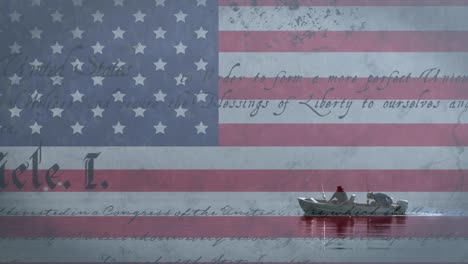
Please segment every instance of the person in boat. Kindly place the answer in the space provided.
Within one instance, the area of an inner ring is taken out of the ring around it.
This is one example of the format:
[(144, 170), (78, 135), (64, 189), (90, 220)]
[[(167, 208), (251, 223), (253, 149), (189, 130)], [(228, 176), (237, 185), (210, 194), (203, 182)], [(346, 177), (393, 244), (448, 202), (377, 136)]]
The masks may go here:
[(380, 206), (384, 206), (389, 207), (393, 202), (393, 201), (390, 196), (387, 195), (383, 193), (374, 193), (370, 192), (367, 194), (367, 198), (369, 199), (373, 199), (374, 200), (376, 205)]
[(329, 202), (333, 201), (335, 199), (337, 203), (341, 204), (347, 201), (348, 199), (348, 197), (342, 186), (337, 186), (336, 192), (333, 195), (330, 199)]

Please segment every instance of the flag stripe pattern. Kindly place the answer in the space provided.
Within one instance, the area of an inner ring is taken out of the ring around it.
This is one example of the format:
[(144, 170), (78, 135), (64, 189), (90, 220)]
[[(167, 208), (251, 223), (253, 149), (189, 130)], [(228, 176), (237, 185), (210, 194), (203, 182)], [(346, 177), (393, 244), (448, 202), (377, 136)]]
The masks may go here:
[[(0, 262), (25, 263), (353, 263), (467, 263), (466, 240), (468, 236), (467, 157), (468, 131), (467, 112), (468, 58), (468, 0), (153, 0), (69, 0), (13, 0), (0, 2), (0, 65), (1, 75), (0, 136)], [(367, 191), (384, 192), (397, 199), (408, 199), (410, 206), (406, 216), (304, 216), (296, 197), (330, 197), (338, 185), (357, 195), (358, 202), (365, 202)]]
[[(363, 165), (348, 164), (320, 171), (321, 178), (310, 181), (314, 184), (334, 177), (329, 174), (339, 167), (340, 179), (327, 187), (332, 191), (335, 186), (345, 183), (350, 191), (354, 183), (360, 186), (358, 190), (377, 189), (366, 184), (370, 181), (379, 182), (387, 188), (395, 187), (393, 196), (406, 196), (415, 206), (422, 199), (412, 192), (428, 183), (432, 173), (441, 176), (444, 183), (451, 182), (439, 168), (432, 167), (421, 174), (423, 178), (416, 176), (421, 167), (402, 172), (399, 161), (386, 168), (375, 164), (383, 160), (387, 151), (417, 149), (420, 156), (428, 155), (432, 147), (461, 147), (466, 145), (464, 103), (467, 66), (462, 58), (466, 55), (466, 27), (461, 19), (467, 1), (339, 1), (233, 1), (219, 1), (219, 51), (219, 145), (266, 148), (277, 147), (282, 150), (272, 154), (274, 161), (282, 161), (281, 152), (290, 147), (300, 152), (295, 157), (303, 157), (303, 148), (322, 150), (308, 156), (311, 163), (299, 161), (290, 168), (319, 167), (322, 162), (331, 163), (320, 158), (331, 149), (340, 148), (340, 154), (349, 149), (354, 157), (365, 147), (372, 147), (380, 150)], [(459, 161), (450, 173), (464, 174), (463, 161)], [(428, 199), (435, 202), (437, 195), (444, 195), (442, 190), (433, 190)], [(299, 174), (283, 173), (286, 183)], [(447, 205), (458, 198), (439, 198)], [(353, 176), (363, 177), (366, 173), (370, 176), (361, 182)], [(398, 176), (403, 177), (400, 185), (396, 185)], [(404, 157), (411, 159), (411, 154), (405, 152)], [(336, 156), (337, 163), (346, 162)], [(317, 183), (317, 192), (324, 188)], [(369, 254), (365, 261), (373, 261)], [(422, 261), (421, 256), (411, 261)], [(460, 198), (466, 193), (462, 189)], [(369, 102), (374, 105), (367, 108)]]
[[(424, 169), (366, 170), (348, 169), (344, 175), (343, 170), (323, 169), (294, 170), (280, 169), (276, 170), (262, 169), (242, 170), (224, 169), (202, 170), (163, 170), (149, 169), (145, 170), (107, 169), (95, 170), (94, 178), (97, 183), (105, 181), (113, 183), (105, 189), (95, 191), (100, 192), (236, 192), (322, 192), (321, 186), (315, 182), (323, 182), (325, 191), (330, 192), (335, 190), (334, 186), (348, 180), (347, 191), (364, 192), (370, 189), (377, 191), (396, 192), (468, 192), (468, 176), (465, 170), (447, 169), (434, 170)], [(64, 186), (64, 182), (79, 182), (83, 180), (83, 170), (63, 170), (54, 180), (61, 185), (48, 189), (49, 192), (88, 192), (80, 184)], [(25, 184), (20, 190), (13, 184), (6, 186), (2, 192), (32, 192), (37, 189), (31, 184), (33, 175), (31, 171), (26, 171), (19, 177)], [(48, 170), (39, 170), (37, 174), (44, 175)], [(41, 182), (40, 188), (48, 187), (46, 182)], [(6, 175), (10, 175), (14, 170), (6, 170)]]
[[(347, 31), (325, 31), (321, 32), (309, 31), (221, 31), (219, 37), (220, 41), (219, 48), (221, 52), (335, 52), (466, 52), (468, 48), (462, 44), (468, 42), (468, 34), (464, 31), (355, 31), (351, 32)], [(447, 38), (452, 41), (447, 43)]]
[(468, 1), (464, 0), (452, 0), (448, 1), (444, 0), (257, 0), (253, 2), (249, 0), (219, 0), (219, 5), (223, 6), (291, 6), (295, 7), (302, 6), (464, 6), (468, 5)]
[[(412, 77), (393, 70), (389, 75), (374, 75), (370, 78), (359, 77), (355, 75), (331, 75), (327, 77), (312, 76), (307, 78), (302, 76), (284, 72), (279, 73), (273, 77), (266, 77), (260, 87), (254, 78), (243, 78), (234, 82), (229, 79), (219, 81), (221, 108), (225, 99), (259, 100), (263, 99), (274, 100), (298, 100), (313, 99), (318, 100), (324, 98), (330, 100), (346, 99), (363, 100), (367, 99), (374, 100), (397, 100), (390, 108), (414, 108), (416, 104), (404, 106), (408, 100), (449, 100), (455, 109), (467, 107), (464, 101), (468, 98), (466, 77), (457, 75), (447, 75), (434, 82), (425, 80), (419, 76)], [(313, 92), (309, 90), (312, 85), (314, 87)]]

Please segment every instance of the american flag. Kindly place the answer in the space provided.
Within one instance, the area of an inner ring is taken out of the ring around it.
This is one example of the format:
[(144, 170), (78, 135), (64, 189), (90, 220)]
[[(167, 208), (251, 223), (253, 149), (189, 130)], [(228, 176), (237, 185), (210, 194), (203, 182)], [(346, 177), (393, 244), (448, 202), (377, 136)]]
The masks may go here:
[[(1, 0), (0, 11), (0, 262), (34, 263), (160, 262), (164, 263), (327, 262), (359, 263), (366, 262), (468, 262), (467, 173), (468, 45), (468, 0), (71, 0)], [(357, 200), (364, 203), (366, 191), (389, 193), (392, 197), (409, 200), (408, 215), (397, 217), (304, 217), (295, 197), (330, 195), (339, 184), (349, 193), (357, 193)]]

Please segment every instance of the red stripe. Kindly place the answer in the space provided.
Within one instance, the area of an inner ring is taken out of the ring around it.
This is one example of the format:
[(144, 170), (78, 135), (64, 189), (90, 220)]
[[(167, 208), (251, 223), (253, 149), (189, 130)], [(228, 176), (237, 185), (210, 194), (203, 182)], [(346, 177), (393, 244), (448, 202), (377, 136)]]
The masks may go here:
[[(62, 170), (54, 181), (63, 183), (68, 180), (73, 184), (67, 190), (63, 184), (47, 191), (62, 192), (68, 191), (79, 192), (88, 192), (92, 191), (103, 192), (252, 192), (322, 192), (322, 185), (316, 183), (322, 183), (325, 191), (334, 192), (337, 185), (343, 185), (346, 191), (363, 192), (370, 190), (392, 192), (468, 192), (468, 170), (95, 170), (96, 189), (92, 190), (85, 189), (83, 184), (84, 180), (83, 171), (79, 170)], [(42, 180), (40, 188), (34, 188), (31, 179), (31, 172), (28, 171), (18, 179), (25, 182), (23, 189), (17, 189), (9, 179), (7, 188), (3, 190), (9, 192), (26, 191), (30, 192), (43, 191), (46, 186), (46, 182)], [(105, 180), (110, 184), (105, 189), (99, 184)], [(11, 176), (11, 171), (6, 171), (7, 179)], [(45, 172), (40, 170), (39, 174), (42, 179)]]
[(219, 141), (221, 146), (468, 146), (468, 124), (221, 124), (219, 128)]
[(468, 32), (447, 31), (433, 32), (423, 32), (419, 31), (413, 32), (407, 31), (403, 32), (385, 31), (360, 32), (358, 31), (330, 31), (324, 32), (302, 31), (222, 31), (219, 34), (219, 47), (221, 52), (464, 52), (468, 51)]
[(200, 216), (192, 217), (103, 217), (0, 217), (0, 226), (7, 227), (0, 230), (0, 237), (32, 237), (36, 236), (59, 237), (296, 237), (300, 238), (309, 237), (323, 237), (325, 224), (326, 238), (339, 237), (363, 237), (368, 238), (391, 237), (468, 237), (468, 217), (447, 216), (425, 217), (421, 216), (409, 217), (261, 217), (254, 216), (218, 217), (204, 217)]
[(288, 6), (292, 7), (305, 6), (464, 6), (468, 5), (468, 0), (254, 0), (256, 1), (248, 0), (218, 0), (219, 6)]
[[(240, 99), (274, 100), (281, 99), (309, 99), (311, 95), (313, 100), (320, 100), (326, 94), (326, 99), (337, 99), (360, 100), (368, 99), (375, 100), (416, 100), (420, 98), (423, 100), (427, 99), (442, 100), (468, 100), (468, 76), (463, 83), (460, 78), (457, 82), (443, 82), (441, 78), (434, 82), (424, 82), (424, 78), (418, 78), (422, 71), (416, 74), (415, 78), (409, 78), (407, 82), (398, 83), (398, 81), (406, 81), (406, 77), (400, 78), (409, 73), (403, 73), (399, 75), (400, 79), (393, 79), (393, 77), (387, 85), (387, 79), (383, 79), (384, 76), (373, 76), (369, 78), (357, 78), (352, 82), (354, 76), (335, 79), (323, 78), (302, 78), (294, 79), (293, 74), (287, 73), (278, 73), (278, 78), (267, 78), (262, 81), (251, 78), (245, 78), (241, 80), (233, 80), (220, 77), (218, 84), (219, 88), (219, 99), (229, 100)], [(334, 88), (331, 92), (326, 93), (330, 88)], [(391, 74), (390, 71), (387, 76)]]

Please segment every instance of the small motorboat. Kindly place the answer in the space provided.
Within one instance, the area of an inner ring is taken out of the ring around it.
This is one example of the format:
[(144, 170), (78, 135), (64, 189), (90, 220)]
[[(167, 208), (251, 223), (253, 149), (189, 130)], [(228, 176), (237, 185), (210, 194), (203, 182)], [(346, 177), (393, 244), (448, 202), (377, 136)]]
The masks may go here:
[(354, 201), (355, 197), (354, 193), (349, 200), (343, 203), (329, 202), (324, 199), (320, 199), (297, 197), (298, 201), (306, 216), (324, 216), (339, 215), (362, 216), (375, 216), (404, 215), (408, 207), (408, 200), (398, 200), (389, 206), (379, 206), (374, 203), (369, 204), (365, 203), (357, 203)]

